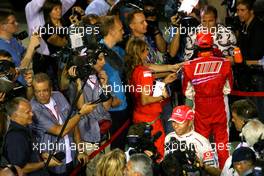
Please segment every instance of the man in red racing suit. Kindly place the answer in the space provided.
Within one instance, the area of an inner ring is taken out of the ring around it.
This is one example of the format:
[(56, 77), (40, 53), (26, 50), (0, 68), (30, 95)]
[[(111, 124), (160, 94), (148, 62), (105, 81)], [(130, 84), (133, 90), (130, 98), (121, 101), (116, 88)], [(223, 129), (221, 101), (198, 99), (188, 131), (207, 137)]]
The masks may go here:
[[(202, 46), (202, 48), (208, 48), (207, 51), (203, 49), (204, 52), (200, 53), (200, 57), (193, 60), (189, 61), (184, 64), (183, 73), (183, 90), (185, 95), (187, 99), (192, 99), (194, 103), (195, 113), (194, 123), (195, 127), (195, 131), (199, 133), (208, 139), (212, 133), (216, 145), (215, 146), (217, 150), (220, 168), (223, 168), (225, 162), (229, 155), (228, 146), (228, 130), (227, 113), (226, 108), (228, 108), (228, 103), (224, 101), (226, 99), (225, 95), (231, 93), (232, 81), (232, 75), (231, 64), (229, 60), (224, 58), (218, 57), (214, 57), (213, 52), (209, 49), (212, 47), (211, 36), (207, 36), (210, 34), (203, 34), (202, 37), (203, 41), (202, 41), (198, 42), (198, 47)], [(197, 40), (199, 41), (199, 35), (197, 35)]]

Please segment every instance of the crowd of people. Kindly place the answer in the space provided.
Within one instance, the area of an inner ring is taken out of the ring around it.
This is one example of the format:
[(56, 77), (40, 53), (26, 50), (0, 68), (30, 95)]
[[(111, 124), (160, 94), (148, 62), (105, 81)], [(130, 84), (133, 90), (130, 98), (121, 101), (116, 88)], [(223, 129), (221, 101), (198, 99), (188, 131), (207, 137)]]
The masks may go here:
[[(15, 12), (10, 9), (0, 8), (0, 143), (1, 149), (0, 176), (26, 175), (33, 176), (70, 176), (78, 164), (82, 166), (77, 175), (96, 176), (159, 176), (210, 175), (237, 176), (264, 175), (264, 97), (235, 97), (229, 94), (234, 90), (254, 93), (264, 92), (264, 36), (262, 32), (264, 25), (263, 19), (254, 12), (254, 0), (237, 0), (235, 4), (238, 26), (219, 24), (217, 9), (205, 0), (174, 0), (174, 14), (161, 16), (160, 9), (164, 4), (155, 1), (101, 0), (84, 1), (66, 0), (30, 0), (25, 7), (25, 14), (28, 28), (29, 40), (28, 46), (22, 46)], [(113, 135), (128, 121), (131, 121), (128, 127), (117, 136)], [(112, 136), (116, 136), (108, 147), (96, 153)], [(235, 138), (230, 137), (231, 125), (236, 127), (232, 132), (240, 135)], [(235, 139), (240, 139), (235, 146)]]

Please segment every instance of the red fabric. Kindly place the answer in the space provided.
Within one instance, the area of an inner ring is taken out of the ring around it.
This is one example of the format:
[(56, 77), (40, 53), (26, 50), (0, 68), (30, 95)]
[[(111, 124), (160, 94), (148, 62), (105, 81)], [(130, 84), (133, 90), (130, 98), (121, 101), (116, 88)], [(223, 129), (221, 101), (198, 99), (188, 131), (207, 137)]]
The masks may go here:
[(210, 98), (206, 99), (204, 98), (195, 100), (195, 117), (194, 119), (195, 131), (202, 135), (206, 138), (209, 139), (211, 134), (212, 134), (217, 147), (216, 146), (219, 162), (220, 168), (222, 169), (224, 165), (226, 160), (229, 156), (228, 145), (228, 139), (229, 141), (228, 132), (227, 119), (223, 97), (219, 97), (217, 98)]
[(196, 45), (200, 48), (209, 48), (213, 46), (213, 39), (211, 33), (207, 33), (209, 32), (205, 33), (201, 32), (197, 34), (196, 41)]
[(143, 89), (144, 89), (150, 93), (148, 94), (153, 95), (152, 86), (153, 88), (153, 83), (155, 79), (152, 74), (150, 70), (147, 67), (143, 66), (137, 66), (134, 70), (131, 77), (130, 82), (132, 87), (133, 86), (134, 87), (134, 91), (132, 91), (132, 94), (134, 99), (135, 107), (135, 111), (143, 113), (151, 113), (156, 114), (162, 112), (161, 103), (159, 102), (154, 103), (146, 105), (143, 106), (141, 103), (141, 94)]
[(101, 120), (100, 122), (99, 120), (100, 134), (106, 134), (110, 128), (112, 124), (113, 123), (109, 120)]
[(184, 105), (180, 105), (182, 106), (178, 106), (173, 109), (171, 116), (169, 120), (170, 121), (174, 121), (181, 124), (185, 122), (187, 120), (193, 120), (194, 118), (194, 113), (192, 109), (188, 106)]
[[(157, 119), (154, 124), (152, 124), (153, 129), (152, 130), (151, 132), (152, 136), (158, 132), (159, 131), (163, 132), (162, 133), (162, 135), (156, 140), (154, 144), (157, 149), (157, 150), (161, 156), (162, 159), (164, 156), (164, 149), (165, 133), (161, 119)], [(146, 114), (138, 113), (134, 111), (133, 118), (133, 123), (150, 122), (151, 122), (157, 118), (161, 114), (155, 114), (157, 115), (151, 114)]]
[[(162, 112), (161, 103), (159, 102), (153, 103), (146, 105), (143, 106), (141, 103), (141, 93), (143, 92), (137, 91), (132, 92), (132, 93), (134, 100), (135, 106), (133, 116), (133, 122), (136, 123), (147, 122), (151, 122), (161, 115), (159, 114)], [(134, 87), (149, 87), (151, 88), (149, 92), (151, 96), (153, 93), (152, 89), (153, 83), (155, 79), (152, 74), (150, 70), (147, 67), (143, 66), (137, 66), (134, 70), (131, 77), (130, 82)], [(164, 146), (165, 134), (161, 120), (159, 119), (151, 126), (153, 126), (152, 135), (157, 133), (158, 131), (162, 131), (162, 136), (156, 140), (155, 145), (156, 146), (158, 151), (162, 157), (163, 159), (164, 153)]]
[(231, 93), (231, 95), (239, 96), (254, 97), (264, 97), (264, 92), (249, 92), (239, 91), (233, 90)]
[(228, 142), (228, 138), (227, 115), (225, 110), (224, 95), (223, 90), (227, 80), (231, 89), (232, 85), (232, 74), (231, 65), (230, 61), (224, 58), (215, 57), (211, 56), (212, 57), (204, 57), (198, 58), (188, 62), (184, 65), (184, 69), (183, 88), (184, 93), (187, 97), (191, 96), (190, 92), (190, 84), (193, 88), (195, 93), (194, 95), (195, 113), (194, 123), (196, 131), (208, 139), (211, 133), (213, 134), (215, 142), (217, 146), (217, 150), (220, 168), (223, 168), (225, 162), (229, 155), (229, 151), (227, 150)]

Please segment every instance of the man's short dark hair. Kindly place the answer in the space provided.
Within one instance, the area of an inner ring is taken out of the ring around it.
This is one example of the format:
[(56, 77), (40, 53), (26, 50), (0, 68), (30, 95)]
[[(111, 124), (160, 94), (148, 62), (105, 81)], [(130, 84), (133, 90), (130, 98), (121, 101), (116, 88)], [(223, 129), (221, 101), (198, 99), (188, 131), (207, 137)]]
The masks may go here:
[(38, 74), (34, 75), (33, 80), (33, 85), (35, 83), (39, 83), (47, 81), (49, 84), (50, 89), (52, 87), (52, 83), (49, 76), (45, 73), (36, 73)]
[(100, 31), (103, 36), (106, 36), (108, 34), (110, 29), (114, 27), (115, 21), (116, 19), (115, 18), (117, 17), (113, 16), (104, 16), (100, 17), (99, 21)]
[(217, 11), (218, 10), (214, 7), (210, 5), (205, 6), (202, 10), (202, 14), (204, 15), (205, 14), (211, 14), (211, 12), (214, 16), (216, 20), (218, 16)]
[(239, 0), (236, 2), (236, 6), (237, 6), (241, 4), (246, 6), (248, 10), (253, 10), (253, 5), (254, 7), (255, 0)]
[(135, 14), (142, 13), (144, 12), (141, 10), (137, 10), (139, 9), (135, 10), (131, 12), (127, 15), (126, 22), (128, 26), (131, 24), (134, 18)]
[(233, 103), (231, 107), (231, 111), (234, 112), (240, 117), (246, 120), (256, 118), (258, 115), (257, 108), (256, 106), (251, 100), (247, 99), (240, 99), (242, 100), (238, 100)]
[(22, 102), (28, 102), (28, 100), (22, 97), (15, 97), (15, 98), (11, 100), (8, 102), (7, 103), (5, 106), (5, 110), (7, 115), (10, 116), (15, 112), (16, 112), (20, 103), (20, 102), (24, 101)]
[(0, 24), (8, 23), (7, 22), (7, 18), (12, 15), (14, 15), (14, 12), (10, 9), (4, 9), (6, 10), (3, 9), (1, 10), (0, 11)]

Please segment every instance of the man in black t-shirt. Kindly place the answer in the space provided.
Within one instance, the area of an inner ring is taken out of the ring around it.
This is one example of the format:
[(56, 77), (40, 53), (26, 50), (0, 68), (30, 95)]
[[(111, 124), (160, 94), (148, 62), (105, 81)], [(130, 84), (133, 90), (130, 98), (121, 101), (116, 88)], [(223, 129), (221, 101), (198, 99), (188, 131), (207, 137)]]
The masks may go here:
[(240, 28), (238, 40), (239, 42), (239, 46), (242, 52), (243, 56), (246, 60), (260, 60), (264, 55), (264, 44), (263, 46), (264, 40), (263, 30), (264, 28), (264, 22), (259, 19), (254, 13), (254, 10), (252, 9), (253, 5), (252, 1), (248, 0), (239, 0), (237, 3), (237, 12), (239, 19), (243, 24), (241, 30)]

